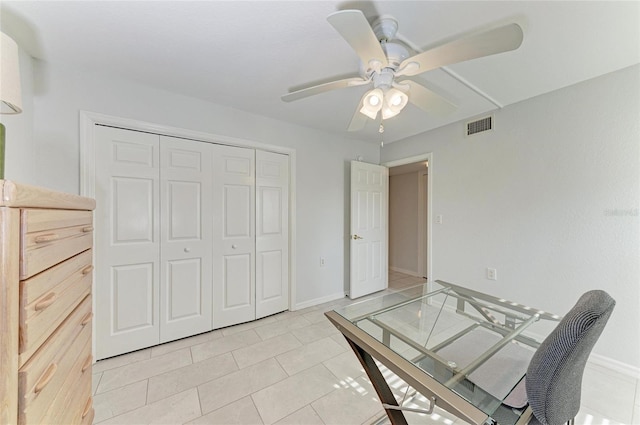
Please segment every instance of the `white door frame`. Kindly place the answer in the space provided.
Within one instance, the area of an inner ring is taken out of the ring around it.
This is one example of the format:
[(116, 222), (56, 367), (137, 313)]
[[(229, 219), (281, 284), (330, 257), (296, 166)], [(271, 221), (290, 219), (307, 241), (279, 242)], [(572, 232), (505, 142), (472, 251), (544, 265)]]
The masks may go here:
[[(103, 114), (81, 110), (79, 115), (80, 147), (80, 195), (95, 198), (95, 138), (94, 129), (97, 124), (187, 139), (204, 142), (258, 149), (289, 155), (289, 295), (289, 310), (295, 310), (296, 286), (296, 150), (290, 148), (237, 138), (196, 131)], [(92, 292), (95, 293), (95, 279), (94, 277)], [(92, 347), (92, 352), (95, 353), (95, 338)], [(95, 311), (95, 299), (93, 299), (93, 308)]]
[(428, 179), (428, 166), (424, 170), (418, 173), (418, 223), (417, 227), (418, 233), (418, 269), (417, 271), (420, 277), (426, 277), (427, 273), (427, 224), (426, 209), (428, 206), (428, 195), (427, 191)]
[(432, 193), (433, 177), (433, 153), (430, 152), (423, 154), (404, 158), (385, 162), (380, 164), (389, 168), (417, 162), (428, 161), (427, 196), (427, 270), (428, 288), (431, 290), (433, 279), (432, 254), (432, 221), (433, 199)]

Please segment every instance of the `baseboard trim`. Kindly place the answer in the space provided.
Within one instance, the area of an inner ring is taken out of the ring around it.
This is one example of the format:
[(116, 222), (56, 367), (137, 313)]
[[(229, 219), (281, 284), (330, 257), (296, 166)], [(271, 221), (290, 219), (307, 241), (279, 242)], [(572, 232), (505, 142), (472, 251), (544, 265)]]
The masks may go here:
[(389, 270), (401, 273), (406, 274), (411, 276), (420, 277), (418, 272), (412, 270), (408, 270), (396, 267), (389, 266)]
[(640, 367), (636, 367), (602, 355), (592, 353), (589, 358), (588, 363), (597, 366), (614, 371), (627, 376), (631, 377), (635, 379), (640, 379)]
[(346, 296), (345, 292), (338, 292), (340, 293), (335, 293), (327, 296), (314, 299), (294, 304), (292, 311), (295, 311), (314, 306), (328, 302), (333, 301), (344, 298)]

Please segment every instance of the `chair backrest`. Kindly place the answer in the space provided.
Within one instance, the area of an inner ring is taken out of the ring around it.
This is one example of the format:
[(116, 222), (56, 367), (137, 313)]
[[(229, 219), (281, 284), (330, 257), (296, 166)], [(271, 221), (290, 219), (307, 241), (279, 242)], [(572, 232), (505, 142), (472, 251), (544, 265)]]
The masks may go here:
[(572, 309), (567, 313), (554, 330), (543, 342), (532, 357), (526, 374), (526, 390), (528, 400), (534, 415), (544, 425), (558, 425), (566, 423), (577, 415), (580, 407), (580, 402), (582, 378), (586, 362), (592, 349), (599, 337), (615, 306), (615, 300), (605, 292), (600, 290), (593, 290), (583, 294)]

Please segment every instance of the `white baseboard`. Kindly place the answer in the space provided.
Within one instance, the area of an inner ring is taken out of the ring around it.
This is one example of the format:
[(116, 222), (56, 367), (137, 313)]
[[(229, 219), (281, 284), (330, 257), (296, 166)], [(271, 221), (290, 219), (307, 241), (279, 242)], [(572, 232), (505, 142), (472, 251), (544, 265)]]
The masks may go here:
[(306, 301), (299, 303), (297, 303), (293, 306), (292, 311), (300, 310), (306, 308), (311, 307), (328, 302), (333, 301), (344, 298), (347, 295), (343, 292), (338, 292), (340, 293), (335, 293), (327, 296)]
[(640, 368), (612, 359), (608, 357), (597, 354), (592, 353), (589, 358), (588, 363), (592, 365), (607, 369), (631, 377), (635, 379), (640, 379)]
[(389, 270), (401, 273), (406, 274), (411, 276), (420, 277), (418, 272), (412, 270), (408, 270), (396, 267), (391, 266), (390, 265)]

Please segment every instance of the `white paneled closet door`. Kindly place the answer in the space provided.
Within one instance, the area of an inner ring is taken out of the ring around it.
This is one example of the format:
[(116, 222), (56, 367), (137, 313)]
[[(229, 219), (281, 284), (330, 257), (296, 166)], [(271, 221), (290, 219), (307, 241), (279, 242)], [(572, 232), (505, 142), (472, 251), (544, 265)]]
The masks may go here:
[(214, 247), (213, 260), (214, 274), (213, 323), (215, 329), (256, 319), (255, 303), (255, 151), (251, 149), (218, 145), (214, 149)]
[(95, 294), (96, 316), (96, 358), (101, 359), (219, 328), (249, 321), (286, 310), (289, 305), (289, 155), (195, 141), (97, 125), (95, 130), (96, 264)]
[(100, 126), (96, 126), (95, 196), (97, 201), (96, 216), (96, 280), (95, 284), (96, 338), (96, 358), (101, 359), (159, 343), (159, 287), (158, 282), (160, 253), (159, 206), (159, 139), (157, 135)]
[(212, 330), (212, 268), (213, 212), (212, 187), (213, 145), (189, 140), (160, 136), (161, 231), (160, 280), (160, 343)]
[(256, 151), (256, 318), (260, 318), (289, 309), (289, 274), (288, 229), (289, 157), (286, 155), (262, 151)]

